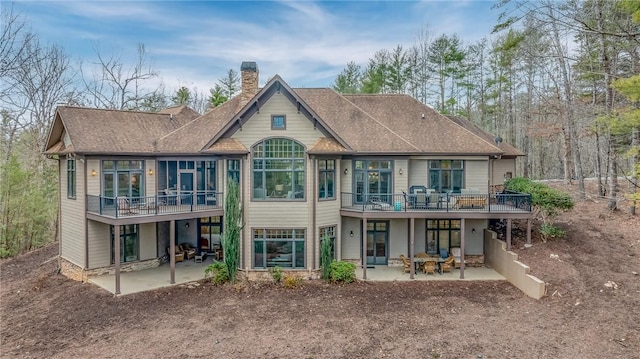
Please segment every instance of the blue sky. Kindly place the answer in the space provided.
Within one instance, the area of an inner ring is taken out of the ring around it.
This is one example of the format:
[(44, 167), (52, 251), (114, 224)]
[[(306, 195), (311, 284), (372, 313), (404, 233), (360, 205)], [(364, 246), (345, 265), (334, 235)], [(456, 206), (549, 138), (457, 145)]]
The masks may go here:
[[(366, 1), (331, 1), (327, 2), (297, 1), (254, 2), (192, 1), (175, 2), (165, 1), (62, 1), (19, 1), (13, 4), (14, 11), (24, 16), (43, 42), (61, 45), (74, 61), (82, 61), (86, 69), (96, 60), (96, 48), (105, 56), (118, 55), (125, 63), (133, 65), (138, 43), (144, 43), (152, 63), (169, 90), (184, 86), (206, 91), (231, 68), (238, 71), (242, 61), (256, 61), (259, 67), (261, 84), (277, 73), (293, 87), (328, 87), (350, 60), (364, 66), (376, 51), (401, 45), (406, 48), (412, 46), (423, 29), (427, 29), (434, 36), (457, 33), (466, 45), (488, 36), (498, 16), (498, 11), (490, 9), (494, 1), (469, 0), (465, 1), (376, 2)], [(3, 7), (12, 5), (2, 0)]]

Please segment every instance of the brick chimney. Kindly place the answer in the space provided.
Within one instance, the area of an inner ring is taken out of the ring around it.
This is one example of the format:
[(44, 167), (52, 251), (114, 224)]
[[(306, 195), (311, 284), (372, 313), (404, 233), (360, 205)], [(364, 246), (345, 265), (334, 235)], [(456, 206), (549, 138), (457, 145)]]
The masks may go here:
[(259, 76), (258, 67), (256, 62), (245, 62), (247, 61), (241, 63), (241, 105), (244, 106), (257, 94), (259, 90), (258, 86)]

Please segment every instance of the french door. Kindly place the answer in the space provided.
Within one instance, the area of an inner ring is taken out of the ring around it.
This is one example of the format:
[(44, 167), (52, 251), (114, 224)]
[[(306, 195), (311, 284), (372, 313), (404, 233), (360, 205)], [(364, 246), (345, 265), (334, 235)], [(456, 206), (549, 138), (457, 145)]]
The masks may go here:
[(389, 229), (389, 221), (379, 221), (373, 220), (367, 222), (367, 248), (366, 252), (367, 254), (366, 265), (386, 265), (388, 262), (388, 251)]

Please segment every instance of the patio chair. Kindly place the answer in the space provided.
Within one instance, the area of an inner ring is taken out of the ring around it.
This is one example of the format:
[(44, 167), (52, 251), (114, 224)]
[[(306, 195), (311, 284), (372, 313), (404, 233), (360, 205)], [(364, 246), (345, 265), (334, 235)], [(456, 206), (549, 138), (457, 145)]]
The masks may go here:
[(191, 247), (191, 245), (187, 243), (183, 243), (179, 245), (180, 249), (183, 251), (185, 255), (187, 260), (193, 259), (195, 256), (197, 251), (196, 248)]
[(401, 253), (400, 258), (402, 260), (404, 268), (403, 269), (403, 273), (409, 273), (411, 270), (411, 263), (409, 259), (403, 255)]
[(451, 255), (453, 256), (454, 260), (454, 268), (460, 268), (461, 262), (461, 251), (460, 247), (452, 247), (451, 250)]
[(426, 274), (435, 274), (436, 268), (436, 261), (426, 261), (423, 266), (423, 272)]
[(451, 272), (451, 269), (453, 265), (454, 260), (453, 256), (449, 256), (444, 262), (440, 263), (440, 272), (442, 273), (447, 272)]
[[(424, 252), (420, 252), (415, 255), (416, 258), (428, 258), (429, 256), (428, 254)], [(426, 262), (419, 262), (418, 267), (419, 270), (422, 270), (425, 263)]]
[(119, 216), (120, 215), (127, 214), (131, 214), (131, 207), (129, 201), (126, 197), (116, 197), (117, 207)]
[[(180, 246), (175, 246), (175, 260), (176, 262), (180, 262), (184, 261), (184, 252), (178, 247)], [(167, 247), (167, 253), (170, 257), (171, 252), (170, 251), (170, 247)]]

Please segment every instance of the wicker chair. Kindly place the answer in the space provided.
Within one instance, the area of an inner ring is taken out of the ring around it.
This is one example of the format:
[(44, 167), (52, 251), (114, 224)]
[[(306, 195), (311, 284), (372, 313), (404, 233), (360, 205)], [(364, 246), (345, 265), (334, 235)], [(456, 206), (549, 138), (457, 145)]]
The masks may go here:
[(426, 274), (435, 274), (436, 270), (436, 262), (434, 261), (426, 261), (424, 264), (423, 268), (423, 272)]
[(447, 272), (451, 272), (452, 267), (454, 263), (454, 258), (453, 256), (449, 256), (444, 262), (440, 263), (440, 272), (442, 273)]
[[(175, 249), (175, 260), (176, 262), (180, 262), (184, 261), (184, 252), (178, 247), (180, 246), (176, 246)], [(167, 247), (167, 252), (170, 257), (171, 252), (170, 251), (170, 247)]]
[(186, 257), (187, 260), (193, 259), (195, 256), (197, 251), (196, 248), (191, 247), (191, 245), (187, 243), (183, 243), (179, 245), (179, 247), (183, 252)]
[(411, 263), (409, 259), (403, 255), (401, 253), (400, 258), (402, 260), (404, 268), (403, 269), (403, 273), (409, 273), (411, 270)]
[[(415, 255), (416, 258), (428, 258), (429, 256), (428, 254), (424, 252), (420, 252)], [(418, 264), (418, 268), (419, 270), (423, 270), (423, 265), (424, 267), (425, 262), (419, 262)]]

